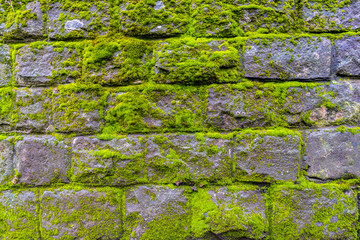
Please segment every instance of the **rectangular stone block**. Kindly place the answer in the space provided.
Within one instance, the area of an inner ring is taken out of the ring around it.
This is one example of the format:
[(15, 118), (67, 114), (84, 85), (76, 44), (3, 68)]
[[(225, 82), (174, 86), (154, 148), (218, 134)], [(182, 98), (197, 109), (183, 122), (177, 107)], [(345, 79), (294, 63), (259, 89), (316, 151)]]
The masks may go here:
[(45, 14), (46, 1), (44, 0), (35, 1), (27, 0), (20, 1), (2, 1), (0, 4), (2, 10), (0, 14), (0, 34), (2, 39), (8, 41), (15, 41), (19, 40), (26, 41), (30, 41), (36, 39), (45, 39), (47, 31), (46, 26), (46, 19)]
[(122, 38), (116, 41), (108, 42), (108, 38), (104, 41), (99, 41), (96, 43), (88, 43), (84, 51), (84, 58), (83, 62), (84, 68), (84, 76), (82, 81), (102, 84), (103, 85), (120, 85), (139, 84), (148, 81), (151, 77), (150, 70), (152, 66), (151, 62), (153, 51), (153, 42), (134, 39)]
[(358, 210), (357, 203), (357, 194), (354, 190), (348, 189), (343, 189), (333, 184), (323, 185), (317, 184), (297, 185), (293, 184), (289, 185), (279, 185), (271, 188), (272, 226), (272, 239), (357, 239)]
[(227, 41), (221, 40), (198, 40), (188, 38), (184, 39), (169, 40), (159, 43), (155, 51), (155, 57), (156, 61), (154, 69), (155, 73), (155, 81), (159, 83), (177, 83), (186, 85), (197, 84), (209, 84), (217, 82), (237, 82), (242, 78), (240, 59), (240, 55), (237, 49), (230, 45)]
[(301, 154), (301, 142), (300, 133), (289, 130), (270, 130), (266, 131), (251, 131), (238, 134), (237, 133), (235, 147), (236, 164), (233, 172), (235, 180), (246, 181), (262, 182), (282, 180), (283, 181), (294, 181), (297, 179), (299, 171)]
[(16, 141), (15, 146), (15, 151), (14, 162), (17, 174), (12, 181), (15, 185), (21, 184), (24, 185), (33, 185), (37, 186), (42, 185), (49, 185), (53, 183), (69, 183), (68, 174), (70, 166), (70, 149), (64, 142), (57, 140), (51, 136), (44, 136), (40, 137), (34, 136), (25, 136), (20, 140)]
[(317, 38), (313, 37), (311, 38), (285, 39), (264, 39), (248, 40), (244, 55), (244, 61), (245, 77), (249, 78), (262, 79), (297, 80), (325, 80), (330, 77), (331, 55), (331, 42), (328, 38), (320, 37)]
[(47, 239), (120, 239), (122, 236), (121, 205), (121, 190), (109, 188), (83, 189), (77, 188), (73, 189), (69, 188), (59, 188), (55, 189), (42, 190), (40, 194), (41, 208), (41, 224), (40, 229), (42, 238)]
[[(3, 44), (0, 47), (0, 86), (5, 86), (9, 84), (12, 79), (12, 65), (10, 49), (9, 45)], [(1, 23), (0, 25), (1, 27)]]
[(219, 131), (226, 130), (232, 130), (253, 127), (285, 126), (302, 127), (314, 127), (335, 126), (341, 124), (346, 124), (353, 125), (359, 123), (359, 100), (358, 95), (360, 91), (360, 84), (356, 81), (335, 81), (329, 84), (317, 83), (262, 83), (246, 82), (235, 85), (212, 86), (208, 88), (207, 123), (209, 128), (214, 128)]
[(293, 0), (274, 1), (255, 1), (251, 0), (239, 1), (218, 1), (196, 0), (192, 0), (191, 9), (191, 18), (189, 26), (189, 32), (192, 36), (201, 37), (229, 37), (244, 36), (244, 33), (260, 31), (261, 33), (282, 32), (287, 32), (292, 27), (293, 21), (289, 14), (293, 12), (295, 3)]
[(311, 131), (306, 131), (306, 144), (304, 160), (305, 160), (307, 176), (311, 178), (325, 180), (330, 180), (342, 178), (356, 178), (360, 177), (360, 164), (358, 160), (360, 153), (360, 147), (358, 143), (360, 142), (360, 131), (356, 128), (350, 128), (340, 127), (336, 129), (323, 129)]
[(40, 235), (38, 230), (39, 222), (38, 213), (39, 215), (39, 209), (38, 190), (6, 190), (1, 192), (0, 193), (0, 238), (3, 239), (40, 239)]
[(167, 0), (152, 1), (140, 0), (129, 0), (131, 1), (119, 0), (119, 31), (128, 36), (155, 37), (154, 38), (175, 36), (184, 33), (186, 30), (189, 13), (190, 0), (177, 0), (173, 1)]
[(191, 230), (195, 239), (235, 239), (263, 239), (268, 233), (268, 221), (266, 216), (265, 195), (261, 190), (254, 186), (248, 185), (242, 185), (238, 186), (218, 187), (211, 187), (207, 189), (199, 189), (197, 193), (194, 193), (191, 204), (193, 212)]
[(105, 113), (105, 127), (102, 133), (133, 133), (167, 131), (195, 131), (203, 129), (203, 116), (205, 108), (205, 88), (197, 88), (174, 86), (163, 86), (159, 86), (127, 89), (122, 90), (121, 88), (114, 91), (110, 94), (108, 102), (109, 103)]
[(190, 183), (194, 181), (225, 181), (231, 179), (231, 171), (233, 156), (233, 146), (232, 137), (219, 134), (215, 136), (199, 134), (165, 134), (161, 135), (150, 135), (147, 137), (145, 158), (147, 170), (147, 175), (150, 182), (169, 183), (181, 182)]
[(334, 46), (334, 50), (335, 54), (333, 63), (334, 63), (335, 72), (338, 76), (353, 77), (360, 77), (360, 69), (358, 61), (360, 54), (360, 37), (354, 36), (352, 37), (345, 37), (341, 39), (336, 40)]
[(82, 0), (74, 2), (69, 2), (65, 0), (50, 0), (47, 12), (49, 37), (54, 40), (62, 40), (82, 38), (94, 38), (102, 35), (106, 35), (109, 29), (110, 19), (108, 1), (104, 0), (97, 0), (93, 1), (87, 0)]
[(185, 188), (176, 188), (165, 186), (160, 186), (147, 185), (143, 186), (138, 186), (127, 189), (125, 193), (124, 226), (124, 239), (186, 239), (190, 237), (190, 224), (191, 220), (190, 209), (190, 201), (188, 196), (185, 192)]
[(2, 185), (9, 184), (14, 178), (16, 174), (15, 169), (13, 158), (15, 152), (14, 151), (14, 146), (12, 142), (13, 139), (10, 137), (6, 137), (2, 136), (0, 142), (0, 184)]
[(51, 45), (46, 42), (36, 42), (29, 45), (25, 45), (25, 46), (16, 51), (15, 66), (15, 80), (17, 85), (22, 86), (30, 86), (34, 87), (68, 83), (73, 82), (77, 78), (81, 76), (81, 44), (75, 43), (55, 43)]
[(120, 186), (146, 182), (145, 178), (146, 174), (144, 168), (144, 151), (142, 141), (143, 143), (145, 136), (130, 135), (128, 136), (117, 136), (110, 140), (103, 140), (93, 137), (77, 137), (72, 140), (72, 148), (73, 152), (72, 157), (72, 181), (95, 185), (111, 185)]
[(105, 90), (97, 85), (73, 84), (59, 86), (53, 89), (53, 97), (52, 120), (56, 131), (61, 132), (93, 133), (99, 131), (101, 126), (103, 123), (103, 114), (104, 108), (108, 95)]
[(305, 0), (303, 4), (303, 19), (305, 23), (307, 30), (311, 32), (346, 31), (356, 30), (360, 28), (360, 5), (359, 1), (355, 0), (343, 0), (332, 2), (328, 2), (317, 0)]

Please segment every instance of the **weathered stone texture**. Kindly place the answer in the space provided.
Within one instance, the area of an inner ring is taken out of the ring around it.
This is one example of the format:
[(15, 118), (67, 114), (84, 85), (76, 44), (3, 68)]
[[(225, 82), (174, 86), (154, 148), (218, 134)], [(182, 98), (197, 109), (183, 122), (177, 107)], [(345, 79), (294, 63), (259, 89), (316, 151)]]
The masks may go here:
[(119, 7), (119, 31), (125, 33), (123, 34), (131, 36), (154, 37), (165, 37), (178, 35), (183, 33), (186, 31), (186, 27), (189, 11), (188, 12), (189, 1), (185, 0), (175, 0), (177, 1), (162, 0), (150, 2), (143, 0), (138, 1), (134, 0), (128, 1), (121, 0)]
[(354, 37), (346, 37), (335, 41), (335, 45), (334, 50), (335, 53), (334, 60), (335, 73), (340, 76), (353, 77), (360, 77), (359, 55), (360, 57), (360, 38), (356, 36)]
[(38, 232), (39, 220), (38, 216), (39, 212), (39, 202), (38, 197), (37, 190), (8, 190), (0, 192), (0, 239), (40, 239), (39, 230)]
[(196, 239), (243, 239), (262, 239), (268, 234), (268, 222), (265, 213), (266, 209), (265, 202), (265, 195), (255, 188), (246, 189), (246, 184), (244, 188), (240, 186), (219, 187), (215, 187), (208, 189), (199, 189), (192, 201), (192, 208), (193, 212), (192, 219), (193, 224), (191, 229)]
[(44, 42), (34, 46), (30, 45), (26, 45), (18, 50), (15, 61), (15, 81), (20, 86), (31, 86), (35, 87), (52, 85), (62, 83), (74, 82), (74, 79), (80, 76), (80, 60), (79, 49), (75, 49), (69, 44), (64, 43), (58, 45), (56, 44), (50, 45)]
[(15, 167), (19, 175), (13, 180), (13, 184), (42, 185), (49, 185), (52, 183), (65, 183), (69, 182), (68, 175), (68, 171), (70, 167), (70, 155), (68, 147), (62, 142), (57, 140), (53, 137), (46, 137), (26, 136), (21, 140), (17, 141), (15, 147), (16, 154), (14, 159)]
[(83, 0), (70, 3), (65, 0), (60, 1), (54, 0), (50, 0), (49, 7), (47, 12), (49, 24), (48, 29), (50, 38), (58, 40), (82, 38), (94, 38), (100, 35), (104, 35), (108, 32), (110, 19), (108, 11), (108, 1), (102, 0), (93, 1)]
[(279, 186), (274, 188), (271, 196), (272, 206), (272, 234), (274, 239), (283, 239), (287, 238), (300, 239), (357, 239), (357, 227), (356, 229), (358, 215), (357, 200), (357, 195), (355, 191), (351, 190), (344, 190), (332, 185), (316, 185), (314, 184), (307, 187), (303, 187), (294, 185), (290, 187), (286, 186)]
[(0, 141), (0, 184), (5, 184), (10, 182), (14, 176), (15, 175), (14, 156), (14, 146), (11, 142), (11, 138), (7, 138)]
[(244, 55), (244, 61), (245, 77), (251, 78), (268, 79), (299, 80), (311, 80), (328, 79), (330, 76), (331, 54), (331, 41), (326, 38), (314, 38), (284, 39), (285, 40), (276, 39), (264, 39), (248, 40)]
[(120, 239), (122, 235), (122, 230), (120, 197), (117, 190), (113, 189), (88, 189), (62, 189), (46, 190), (42, 191), (40, 199), (41, 203), (41, 226), (40, 230), (43, 239), (64, 239), (68, 238), (81, 239)]
[(292, 135), (276, 136), (276, 131), (273, 132), (269, 131), (268, 135), (262, 136), (261, 132), (257, 133), (238, 135), (235, 147), (236, 165), (234, 175), (235, 178), (240, 180), (263, 181), (263, 182), (276, 180), (293, 181), (297, 179), (300, 164), (301, 150), (301, 141), (299, 135)]
[(10, 51), (10, 47), (7, 45), (4, 44), (0, 46), (0, 86), (4, 86), (8, 85), (12, 78), (12, 68)]
[(343, 31), (356, 30), (360, 28), (360, 5), (359, 1), (355, 0), (348, 1), (344, 0), (332, 2), (327, 2), (315, 0), (305, 0), (303, 7), (303, 19), (305, 22), (305, 26), (309, 32)]
[(83, 137), (77, 137), (73, 139), (72, 144), (73, 155), (72, 156), (72, 161), (73, 181), (91, 184), (111, 185), (120, 186), (134, 184), (143, 181), (145, 176), (144, 169), (144, 161), (143, 157), (144, 151), (141, 140), (145, 136), (130, 136), (126, 137), (116, 138), (106, 141), (95, 138)]
[(213, 181), (229, 179), (231, 175), (231, 170), (233, 155), (232, 148), (233, 144), (231, 140), (227, 139), (221, 139), (221, 136), (217, 138), (212, 138), (205, 135), (183, 134), (165, 134), (163, 135), (149, 135), (146, 144), (146, 153), (145, 157), (148, 177), (150, 182), (187, 182), (204, 180), (207, 181)]
[(354, 177), (358, 178), (360, 175), (360, 164), (358, 160), (360, 155), (360, 148), (359, 144), (360, 138), (360, 134), (356, 133), (351, 133), (351, 127), (349, 132), (346, 131), (342, 132), (331, 129), (326, 129), (311, 131), (307, 132), (306, 144), (305, 163), (307, 166), (307, 176), (318, 179), (325, 180)]
[(128, 189), (125, 194), (124, 229), (124, 237), (128, 239), (162, 239), (185, 239), (190, 236), (190, 207), (188, 198), (183, 188), (175, 188), (173, 189), (166, 186), (150, 186), (139, 186)]

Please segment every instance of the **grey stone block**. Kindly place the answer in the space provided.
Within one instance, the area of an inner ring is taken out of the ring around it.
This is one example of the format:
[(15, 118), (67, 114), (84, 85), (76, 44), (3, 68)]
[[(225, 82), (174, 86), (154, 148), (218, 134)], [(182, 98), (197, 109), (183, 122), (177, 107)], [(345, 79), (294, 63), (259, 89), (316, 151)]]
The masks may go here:
[(93, 1), (83, 0), (72, 3), (64, 1), (60, 1), (50, 0), (49, 7), (47, 13), (49, 20), (49, 37), (52, 39), (59, 40), (83, 38), (94, 38), (97, 36), (106, 35), (109, 29), (110, 18), (109, 15), (108, 2), (103, 0)]
[(276, 132), (272, 132), (264, 133), (254, 131), (253, 133), (237, 135), (236, 146), (235, 144), (236, 164), (234, 175), (235, 179), (246, 181), (270, 181), (275, 180), (292, 181), (296, 180), (299, 171), (301, 152), (301, 141), (298, 135), (294, 135), (276, 136)]
[(30, 136), (26, 136), (21, 140), (17, 141), (15, 145), (15, 160), (14, 158), (15, 167), (19, 175), (18, 179), (13, 180), (13, 184), (37, 185), (35, 186), (44, 185), (49, 185), (52, 183), (65, 183), (69, 182), (68, 175), (68, 171), (70, 167), (70, 153), (68, 147), (62, 142), (57, 140), (53, 137), (47, 136), (42, 137)]
[(10, 47), (7, 45), (4, 44), (0, 46), (0, 86), (4, 86), (8, 85), (12, 78), (12, 68), (10, 51)]
[(58, 189), (41, 191), (40, 202), (41, 200), (41, 232), (42, 238), (49, 239), (61, 239), (65, 238), (86, 239), (120, 239), (122, 235), (121, 208), (121, 192), (115, 189), (108, 189), (104, 188), (90, 189), (85, 188), (81, 189)]
[(334, 50), (335, 54), (334, 61), (335, 73), (340, 76), (353, 77), (360, 77), (359, 55), (360, 57), (360, 38), (355, 36), (353, 37), (346, 37), (335, 41), (335, 45)]
[(15, 62), (15, 81), (20, 86), (34, 86), (32, 87), (45, 86), (74, 82), (74, 79), (80, 77), (80, 70), (81, 72), (79, 49), (74, 49), (71, 45), (66, 43), (61, 46), (57, 45), (58, 44), (50, 45), (45, 42), (43, 43), (39, 42), (35, 45), (27, 45), (17, 50)]
[(248, 40), (244, 55), (244, 61), (245, 77), (249, 78), (264, 79), (298, 80), (312, 80), (327, 79), (330, 77), (331, 55), (331, 41), (325, 37), (317, 38), (313, 37), (311, 38), (285, 39), (284, 40), (274, 39), (264, 39)]
[(6, 184), (10, 182), (10, 181), (14, 179), (15, 172), (14, 159), (14, 146), (12, 142), (11, 144), (10, 138), (8, 138), (0, 141), (0, 184)]
[(184, 192), (184, 188), (175, 188), (173, 189), (166, 186), (153, 186), (137, 186), (126, 190), (125, 197), (124, 224), (124, 237), (131, 239), (149, 238), (156, 239), (185, 239), (189, 237), (190, 227), (190, 203), (188, 198)]

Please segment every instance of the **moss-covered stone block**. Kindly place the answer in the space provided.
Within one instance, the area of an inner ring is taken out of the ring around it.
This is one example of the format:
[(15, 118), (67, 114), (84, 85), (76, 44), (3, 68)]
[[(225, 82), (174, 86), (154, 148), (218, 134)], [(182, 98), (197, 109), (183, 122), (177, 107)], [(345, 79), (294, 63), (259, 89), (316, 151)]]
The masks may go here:
[(30, 236), (33, 239), (41, 239), (40, 236), (38, 227), (39, 225), (39, 217), (38, 219), (39, 210), (38, 189), (28, 189), (26, 190), (7, 190), (0, 192), (0, 237), (3, 239), (29, 239)]
[(266, 215), (265, 194), (258, 187), (249, 185), (241, 185), (239, 186), (217, 187), (212, 187), (205, 189), (199, 189), (197, 193), (194, 193), (191, 201), (192, 213), (193, 211), (191, 229), (192, 235), (197, 239), (263, 239), (268, 233), (269, 229), (268, 220)]
[(72, 82), (81, 76), (81, 61), (82, 47), (81, 43), (64, 43), (60, 42), (51, 44), (46, 42), (35, 42), (16, 50), (15, 69), (15, 82), (20, 86), (47, 86), (57, 84), (62, 84)]
[(155, 51), (155, 81), (159, 83), (177, 83), (186, 85), (197, 84), (209, 84), (219, 82), (236, 82), (240, 80), (242, 76), (239, 51), (234, 47), (230, 45), (227, 41), (221, 40), (196, 39), (192, 38), (182, 38), (180, 39), (169, 40), (159, 43)]
[(9, 45), (3, 44), (1, 45), (0, 46), (0, 86), (5, 86), (9, 84), (11, 82), (12, 78), (12, 70), (11, 53)]
[(311, 183), (296, 185), (291, 183), (284, 185), (276, 185), (271, 188), (271, 203), (272, 211), (271, 215), (272, 229), (272, 238), (277, 239), (357, 239), (358, 210), (357, 203), (357, 194), (354, 190), (334, 184), (329, 184), (325, 185), (319, 184), (309, 184)]
[(244, 61), (245, 77), (250, 78), (289, 80), (310, 80), (329, 79), (330, 75), (331, 56), (331, 41), (325, 37), (319, 38), (312, 37), (308, 38), (286, 39), (256, 39), (248, 40), (244, 55)]
[(98, 0), (92, 1), (88, 0), (84, 0), (73, 2), (66, 0), (49, 0), (47, 13), (48, 19), (48, 30), (50, 39), (59, 40), (86, 38), (94, 38), (98, 36), (107, 34), (108, 33), (110, 21), (108, 0)]
[(70, 166), (70, 149), (64, 142), (57, 140), (53, 137), (49, 136), (43, 136), (39, 137), (33, 136), (25, 136), (15, 143), (15, 150), (14, 163), (17, 174), (13, 180), (13, 184), (28, 185), (33, 185), (37, 186), (42, 185), (49, 185), (53, 183), (69, 183), (68, 173)]
[(2, 10), (0, 14), (0, 34), (2, 39), (8, 41), (26, 40), (27, 41), (37, 39), (45, 39), (47, 31), (46, 26), (46, 0), (33, 1), (29, 0), (22, 0), (20, 1), (1, 1), (0, 6)]
[(40, 192), (41, 210), (40, 218), (41, 222), (40, 230), (42, 238), (47, 239), (120, 239), (122, 235), (121, 207), (122, 191), (112, 188), (64, 188), (53, 189), (45, 189)]
[(73, 139), (72, 144), (73, 155), (72, 156), (72, 181), (95, 185), (108, 185), (121, 186), (145, 182), (144, 158), (143, 139), (146, 137), (139, 135), (130, 135), (128, 136), (114, 136), (114, 138), (106, 140), (100, 140), (99, 138), (81, 137), (77, 137)]
[(146, 143), (146, 153), (145, 158), (147, 170), (147, 175), (150, 182), (167, 183), (183, 182), (187, 183), (204, 181), (208, 181), (212, 182), (219, 181), (225, 182), (230, 180), (231, 176), (231, 169), (233, 158), (233, 149), (232, 136), (218, 134), (213, 136), (204, 134), (164, 134), (162, 135), (148, 135)]
[(201, 37), (230, 37), (243, 36), (248, 32), (272, 33), (273, 32), (287, 32), (292, 26), (294, 14), (293, 14), (295, 7), (295, 1), (291, 0), (277, 1), (255, 1), (251, 0), (239, 1), (221, 1), (199, 0), (192, 0), (189, 32), (192, 36)]
[(120, 21), (118, 22), (119, 31), (129, 36), (154, 37), (166, 37), (178, 35), (186, 32), (187, 25), (189, 14), (189, 8), (191, 0), (177, 0), (173, 1), (169, 0), (149, 1), (143, 0), (132, 0), (130, 1), (120, 0), (118, 8)]
[(233, 170), (235, 180), (246, 181), (255, 181), (264, 182), (277, 180), (288, 181), (296, 181), (300, 169), (301, 149), (302, 140), (299, 132), (288, 130), (280, 130), (256, 131), (250, 131), (239, 134), (236, 135), (235, 152), (235, 167)]
[(355, 0), (326, 1), (316, 0), (303, 0), (303, 18), (307, 31), (314, 32), (348, 31), (357, 30), (360, 28), (360, 23), (359, 19), (360, 15), (359, 11), (360, 7), (360, 3)]
[(190, 222), (191, 220), (189, 198), (184, 188), (175, 188), (168, 186), (161, 186), (145, 185), (143, 186), (138, 186), (127, 189), (125, 193), (124, 226), (124, 239), (176, 239), (180, 240), (190, 238)]
[(96, 83), (103, 85), (122, 85), (137, 84), (147, 82), (151, 77), (150, 69), (152, 65), (151, 60), (153, 52), (153, 44), (152, 42), (121, 37), (120, 39), (112, 39), (111, 43), (108, 38), (100, 39), (95, 43), (89, 43), (86, 47), (84, 53), (84, 59), (83, 63), (84, 67), (84, 75), (82, 81)]
[(68, 132), (89, 133), (98, 132), (103, 124), (103, 114), (108, 94), (105, 90), (98, 85), (72, 84), (57, 86), (59, 87), (53, 89), (53, 97), (52, 120), (54, 124), (55, 131), (62, 132)]
[(21, 88), (16, 90), (16, 96), (15, 103), (17, 115), (13, 122), (14, 124), (14, 128), (16, 132), (26, 133), (35, 132), (37, 133), (52, 132), (53, 127), (50, 121), (51, 115), (51, 91), (47, 89), (39, 88)]
[(197, 131), (203, 129), (203, 121), (205, 106), (205, 89), (201, 88), (189, 87), (156, 85), (145, 86), (145, 87), (137, 88), (123, 89), (119, 88), (111, 93), (109, 99), (109, 104), (105, 116), (105, 127), (102, 133), (131, 133), (167, 131)]
[(357, 160), (360, 154), (360, 151), (358, 143), (360, 140), (360, 136), (358, 128), (352, 128), (340, 127), (336, 129), (323, 129), (312, 131), (306, 131), (306, 145), (304, 157), (306, 168), (306, 173), (308, 177), (316, 179), (326, 180), (330, 180), (342, 178), (356, 178), (360, 177), (360, 166)]

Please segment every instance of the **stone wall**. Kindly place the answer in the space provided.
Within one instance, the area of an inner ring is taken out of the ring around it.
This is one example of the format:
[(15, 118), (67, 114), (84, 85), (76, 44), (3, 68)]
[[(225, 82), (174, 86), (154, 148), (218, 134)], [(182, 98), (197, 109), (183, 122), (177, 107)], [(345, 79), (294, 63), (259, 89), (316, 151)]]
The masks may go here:
[(356, 0), (325, 1), (312, 0), (79, 0), (2, 0), (0, 4), (0, 171), (0, 239), (153, 239), (222, 240), (241, 239), (359, 239), (359, 223), (358, 188), (360, 176), (360, 70), (360, 2)]

